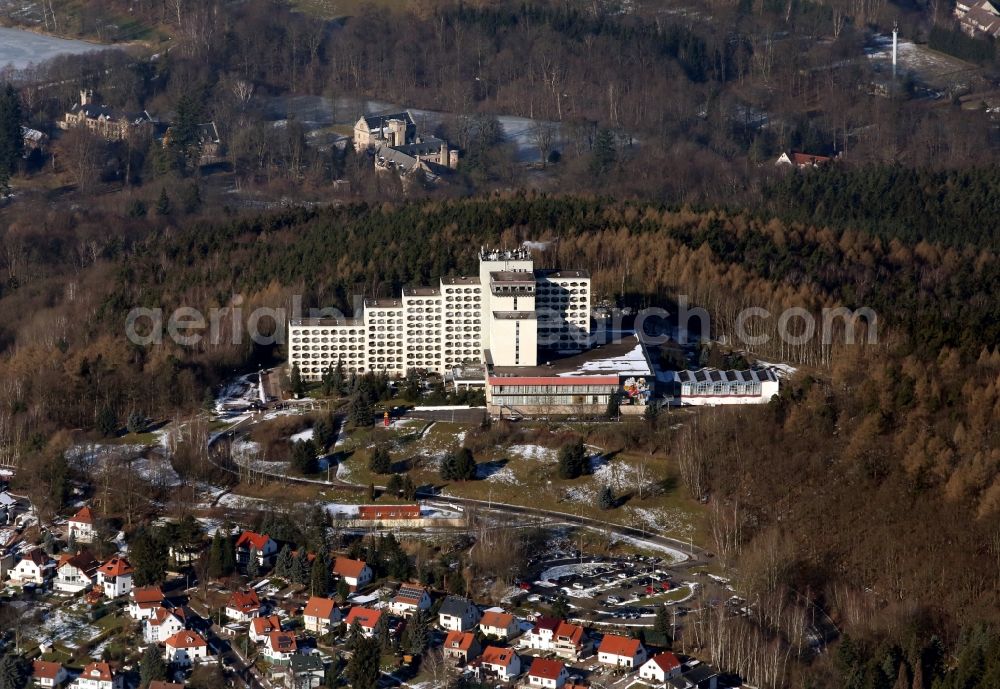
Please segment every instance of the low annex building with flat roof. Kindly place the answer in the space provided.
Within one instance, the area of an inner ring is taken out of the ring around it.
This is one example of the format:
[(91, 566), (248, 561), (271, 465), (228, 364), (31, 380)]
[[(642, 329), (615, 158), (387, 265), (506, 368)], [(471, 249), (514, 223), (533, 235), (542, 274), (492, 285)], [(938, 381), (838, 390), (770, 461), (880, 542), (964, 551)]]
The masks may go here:
[(673, 392), (671, 403), (678, 406), (706, 406), (759, 403), (766, 403), (779, 393), (779, 377), (775, 369), (769, 368), (742, 370), (724, 370), (708, 369), (667, 372), (668, 383), (672, 384)]

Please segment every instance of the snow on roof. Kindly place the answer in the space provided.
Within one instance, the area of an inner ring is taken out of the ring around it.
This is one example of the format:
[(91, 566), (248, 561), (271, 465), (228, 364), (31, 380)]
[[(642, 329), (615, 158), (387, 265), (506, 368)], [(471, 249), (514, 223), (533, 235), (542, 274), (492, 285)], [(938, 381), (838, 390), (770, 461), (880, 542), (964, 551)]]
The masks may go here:
[(602, 373), (617, 374), (623, 376), (648, 376), (652, 373), (641, 344), (636, 342), (635, 347), (623, 354), (610, 356), (606, 358), (596, 358), (582, 362), (577, 370), (557, 374), (563, 377)]

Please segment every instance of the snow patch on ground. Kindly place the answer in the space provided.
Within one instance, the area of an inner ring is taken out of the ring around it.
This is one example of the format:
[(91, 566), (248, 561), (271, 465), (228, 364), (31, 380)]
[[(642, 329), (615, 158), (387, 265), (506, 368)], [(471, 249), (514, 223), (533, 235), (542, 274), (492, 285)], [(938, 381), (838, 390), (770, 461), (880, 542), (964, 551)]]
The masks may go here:
[(264, 500), (259, 498), (228, 493), (222, 496), (218, 502), (219, 506), (235, 509), (259, 509)]
[(685, 561), (689, 558), (688, 554), (676, 548), (653, 541), (617, 534), (611, 534), (611, 544), (622, 542), (647, 551), (654, 551), (665, 556), (670, 559), (670, 564), (674, 564)]
[(593, 575), (595, 570), (604, 567), (608, 567), (606, 563), (597, 562), (595, 563), (577, 563), (560, 565), (548, 568), (540, 573), (538, 578), (541, 582), (550, 579), (557, 579), (565, 576), (578, 575), (582, 575), (589, 576)]
[[(520, 481), (510, 467), (496, 467), (496, 470), (491, 470), (490, 464), (480, 464), (477, 470), (477, 475), (481, 478), (491, 482), (501, 483), (511, 485), (520, 485)], [(486, 467), (485, 471), (482, 467)]]
[(38, 64), (64, 54), (77, 54), (106, 49), (106, 46), (76, 40), (72, 40), (49, 36), (23, 29), (0, 27), (0, 66), (12, 65), (16, 69), (23, 69), (32, 64)]
[(66, 459), (74, 467), (83, 470), (92, 470), (97, 468), (105, 462), (112, 459), (124, 459), (139, 455), (145, 450), (145, 446), (141, 445), (115, 444), (94, 444), (89, 443), (71, 446), (66, 452)]
[(224, 385), (215, 401), (215, 412), (219, 415), (245, 410), (254, 402), (259, 402), (259, 389), (258, 385), (259, 377), (257, 372), (243, 375), (231, 380)]
[(563, 497), (566, 501), (585, 504), (592, 504), (596, 503), (598, 490), (596, 486), (590, 485), (584, 485), (571, 488), (566, 490)]
[(558, 454), (557, 450), (533, 444), (518, 444), (509, 446), (508, 452), (513, 455), (527, 460), (551, 463), (558, 461)]
[(30, 632), (37, 642), (50, 644), (59, 643), (70, 648), (76, 648), (79, 640), (96, 636), (97, 632), (88, 620), (85, 611), (76, 610), (68, 605), (51, 611), (46, 614), (43, 623)]
[(312, 440), (314, 436), (314, 428), (309, 428), (294, 434), (289, 438), (290, 442), (297, 442), (309, 440)]
[(240, 439), (233, 443), (231, 450), (234, 462), (241, 466), (268, 473), (287, 474), (290, 467), (289, 462), (269, 461), (262, 458), (262, 449), (259, 443), (242, 439)]
[(359, 506), (354, 504), (332, 503), (326, 503), (323, 508), (335, 518), (350, 519), (357, 518), (359, 511)]
[(624, 491), (635, 487), (637, 479), (637, 472), (635, 468), (630, 465), (623, 462), (609, 462), (598, 467), (594, 472), (593, 477), (601, 484), (609, 487), (614, 491)]
[(673, 535), (679, 535), (690, 536), (694, 534), (694, 526), (690, 520), (690, 516), (682, 510), (675, 508), (649, 508), (626, 506), (626, 511), (636, 517), (645, 527), (657, 532), (669, 532)]
[(158, 487), (176, 487), (183, 484), (183, 480), (173, 467), (168, 460), (157, 458), (141, 458), (134, 461), (132, 466), (142, 479)]

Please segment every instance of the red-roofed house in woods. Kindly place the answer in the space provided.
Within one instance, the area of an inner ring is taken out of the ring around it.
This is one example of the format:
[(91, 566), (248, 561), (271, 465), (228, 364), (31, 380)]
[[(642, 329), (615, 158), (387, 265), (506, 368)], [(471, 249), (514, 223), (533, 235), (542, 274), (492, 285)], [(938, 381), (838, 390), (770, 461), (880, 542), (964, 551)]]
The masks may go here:
[(341, 613), (334, 600), (325, 597), (313, 596), (308, 599), (303, 611), (303, 625), (305, 630), (320, 634), (325, 634), (332, 630), (335, 625), (339, 623), (341, 617)]
[(646, 651), (640, 640), (606, 633), (598, 649), (598, 661), (605, 664), (633, 669), (643, 664), (646, 659)]
[(481, 656), (476, 665), (476, 674), (480, 679), (495, 678), (501, 681), (508, 682), (517, 677), (521, 672), (521, 666), (520, 659), (513, 649), (488, 645), (483, 651)]
[(358, 606), (354, 606), (350, 610), (344, 621), (348, 629), (352, 627), (355, 621), (359, 624), (363, 635), (367, 637), (372, 637), (379, 622), (382, 616), (382, 611)]
[(448, 659), (453, 659), (464, 665), (468, 663), (479, 656), (481, 652), (481, 647), (477, 638), (472, 632), (450, 631), (446, 637), (442, 649), (443, 656)]
[(130, 594), (130, 600), (128, 608), (129, 614), (134, 620), (144, 620), (149, 618), (153, 615), (155, 611), (163, 606), (165, 598), (160, 586), (149, 586), (147, 587), (139, 587), (133, 588)]
[(365, 586), (372, 581), (373, 573), (371, 569), (364, 561), (351, 559), (344, 557), (336, 557), (332, 566), (332, 573), (343, 579), (351, 591), (354, 591)]
[(250, 558), (251, 552), (256, 551), (258, 563), (261, 567), (270, 567), (278, 550), (277, 543), (267, 535), (244, 530), (239, 536), (235, 545), (236, 560), (238, 567), (245, 570)]
[(135, 570), (126, 558), (116, 555), (100, 566), (97, 571), (97, 583), (102, 589), (106, 597), (113, 598), (129, 594), (132, 589), (132, 577)]
[(276, 615), (258, 617), (251, 620), (250, 627), (248, 633), (250, 640), (255, 643), (263, 643), (272, 632), (281, 630), (280, 618)]
[(65, 682), (68, 676), (66, 669), (60, 663), (35, 660), (32, 665), (31, 678), (36, 685), (49, 689), (60, 685)]
[(166, 660), (179, 666), (185, 667), (204, 659), (208, 657), (208, 645), (205, 639), (195, 631), (181, 630), (165, 641), (165, 651), (164, 655)]
[(124, 676), (118, 673), (106, 662), (94, 662), (85, 666), (82, 672), (73, 682), (70, 686), (73, 689), (122, 689), (124, 685)]
[(787, 153), (783, 152), (776, 161), (775, 165), (787, 165), (802, 169), (822, 166), (831, 162), (833, 159), (827, 156), (810, 154), (799, 152), (793, 152)]
[(535, 658), (532, 663), (528, 673), (528, 684), (532, 687), (540, 687), (544, 689), (561, 689), (565, 684), (569, 676), (566, 665), (561, 661), (551, 659)]
[(242, 591), (236, 591), (232, 593), (225, 609), (226, 616), (232, 621), (237, 622), (247, 622), (252, 619), (259, 616), (261, 612), (261, 603), (255, 590), (250, 589)]
[(96, 537), (96, 533), (95, 518), (92, 509), (88, 506), (84, 506), (73, 516), (68, 519), (66, 536), (67, 540), (71, 538), (78, 543), (92, 543)]
[(639, 674), (642, 679), (662, 683), (669, 679), (681, 674), (681, 663), (678, 657), (672, 652), (663, 652), (653, 656), (645, 663), (640, 667)]

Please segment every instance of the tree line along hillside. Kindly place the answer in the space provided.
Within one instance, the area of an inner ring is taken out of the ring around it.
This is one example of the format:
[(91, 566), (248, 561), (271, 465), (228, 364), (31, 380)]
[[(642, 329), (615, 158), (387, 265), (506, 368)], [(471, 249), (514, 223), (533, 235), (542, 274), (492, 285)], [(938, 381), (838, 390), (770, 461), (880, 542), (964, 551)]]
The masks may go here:
[[(362, 113), (365, 100), (440, 111), (443, 115), (430, 128), (463, 151), (459, 170), (445, 194), (539, 183), (544, 186), (661, 196), (699, 203), (760, 203), (760, 178), (769, 178), (778, 153), (791, 149), (826, 155), (846, 150), (845, 164), (901, 162), (913, 166), (987, 165), (996, 160), (997, 144), (987, 111), (950, 106), (931, 108), (867, 93), (880, 80), (865, 54), (868, 21), (859, 8), (880, 3), (831, 3), (762, 1), (712, 4), (696, 20), (679, 13), (614, 13), (598, 3), (582, 7), (560, 2), (470, 4), (451, 2), (408, 3), (403, 11), (386, 12), (371, 8), (326, 23), (296, 11), (290, 3), (259, 0), (202, 2), (156, 3), (130, 3), (134, 17), (171, 27), (172, 48), (154, 60), (119, 50), (59, 58), (18, 75), (27, 124), (47, 132), (76, 100), (81, 87), (92, 88), (107, 106), (130, 112), (145, 110), (174, 125), (174, 144), (165, 148), (154, 139), (115, 146), (72, 133), (56, 143), (58, 171), (74, 186), (169, 184), (170, 175), (192, 175), (191, 152), (176, 144), (183, 120), (217, 124), (227, 163), (241, 183), (278, 187), (283, 194), (329, 193), (331, 181), (348, 179), (356, 195), (401, 199), (400, 181), (373, 176), (370, 159), (312, 145), (306, 125), (314, 117), (296, 111), (297, 96), (310, 96), (341, 123)], [(529, 175), (510, 147), (497, 139), (481, 140), (483, 130), (496, 131), (495, 117), (508, 115), (540, 121), (522, 133), (546, 160), (557, 151), (544, 175)], [(154, 197), (147, 193), (135, 213), (153, 209)], [(49, 168), (38, 162), (30, 174), (44, 174)]]
[[(801, 642), (801, 617), (819, 610), (852, 639), (850, 658), (801, 656), (790, 668), (790, 686), (842, 686), (850, 672), (874, 682), (887, 654), (912, 677), (938, 643), (957, 652), (977, 624), (997, 624), (1000, 541), (1000, 369), (997, 254), (985, 247), (953, 246), (757, 218), (751, 214), (669, 208), (658, 204), (519, 194), (488, 199), (311, 209), (176, 225), (168, 220), (132, 219), (114, 236), (106, 231), (109, 218), (96, 211), (11, 219), (2, 232), (1, 358), (0, 442), (17, 449), (24, 463), (44, 469), (66, 440), (65, 429), (112, 429), (135, 412), (157, 419), (201, 407), (209, 387), (235, 367), (283, 352), (241, 343), (136, 347), (124, 335), (125, 316), (133, 307), (226, 307), (240, 294), (244, 320), (255, 306), (290, 307), (293, 295), (302, 295), (304, 306), (336, 306), (350, 313), (353, 295), (388, 296), (405, 284), (432, 283), (439, 275), (475, 273), (478, 246), (542, 242), (538, 265), (584, 267), (592, 271), (596, 296), (622, 305), (670, 305), (681, 295), (712, 312), (714, 336), (733, 338), (736, 312), (757, 305), (777, 314), (784, 308), (870, 307), (879, 314), (877, 344), (770, 343), (752, 348), (757, 357), (795, 362), (804, 370), (776, 402), (761, 408), (708, 412), (670, 432), (665, 445), (680, 464), (684, 487), (713, 509), (714, 552), (743, 578), (740, 586), (760, 600), (761, 617), (738, 622), (760, 650)], [(729, 657), (716, 645), (719, 663), (747, 671), (760, 657)], [(735, 631), (728, 628), (704, 639), (709, 645)], [(764, 322), (758, 334), (774, 334), (774, 323)], [(928, 663), (927, 677), (947, 670)]]

